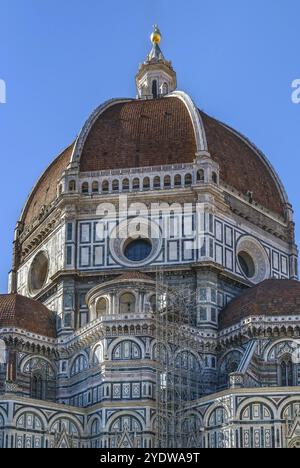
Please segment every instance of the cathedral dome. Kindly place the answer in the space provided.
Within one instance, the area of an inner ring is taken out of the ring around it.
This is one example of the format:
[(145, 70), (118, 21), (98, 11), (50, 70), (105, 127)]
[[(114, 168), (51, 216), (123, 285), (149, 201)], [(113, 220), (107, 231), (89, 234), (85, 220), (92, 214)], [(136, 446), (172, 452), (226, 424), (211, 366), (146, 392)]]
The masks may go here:
[(281, 280), (271, 279), (263, 282), (258, 285), (246, 290), (239, 296), (233, 300), (229, 304), (219, 315), (219, 326), (220, 330), (230, 327), (249, 317), (268, 316), (278, 317), (283, 316), (296, 316), (300, 317), (300, 282), (292, 280)]
[(0, 295), (0, 328), (10, 327), (19, 328), (35, 334), (52, 338), (56, 338), (56, 326), (54, 313), (39, 302), (17, 294), (9, 294), (5, 295)]
[(137, 168), (150, 168), (155, 166), (188, 164), (195, 161), (196, 153), (202, 150), (209, 152), (213, 160), (220, 164), (220, 183), (225, 185), (245, 196), (251, 192), (253, 201), (267, 210), (284, 218), (286, 199), (284, 190), (277, 176), (267, 160), (249, 141), (229, 127), (191, 106), (191, 99), (183, 93), (175, 92), (166, 97), (157, 99), (114, 100), (99, 107), (87, 121), (76, 142), (66, 149), (48, 168), (35, 187), (24, 210), (22, 222), (26, 225), (31, 224), (39, 215), (42, 209), (52, 203), (57, 196), (57, 184), (63, 173), (71, 162), (78, 163), (80, 173), (122, 170)]

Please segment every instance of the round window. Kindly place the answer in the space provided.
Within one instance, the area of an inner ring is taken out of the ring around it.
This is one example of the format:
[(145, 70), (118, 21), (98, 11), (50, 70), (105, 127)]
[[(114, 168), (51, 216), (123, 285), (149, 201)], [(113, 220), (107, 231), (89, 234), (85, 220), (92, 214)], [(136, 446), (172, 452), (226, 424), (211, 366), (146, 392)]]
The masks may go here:
[(255, 273), (255, 265), (253, 260), (251, 256), (246, 252), (245, 251), (241, 251), (238, 255), (238, 259), (240, 267), (245, 276), (250, 279), (254, 277)]
[(125, 257), (129, 260), (135, 262), (141, 262), (149, 257), (152, 251), (152, 245), (150, 241), (145, 239), (135, 239), (137, 240), (133, 240), (129, 241), (125, 247), (124, 252)]
[(49, 261), (48, 257), (46, 253), (42, 251), (37, 254), (32, 263), (30, 268), (29, 275), (29, 288), (31, 293), (34, 294), (38, 293), (42, 289), (45, 284), (47, 280), (49, 267)]
[(251, 236), (244, 235), (246, 236), (241, 236), (237, 243), (236, 248), (237, 255), (236, 257), (238, 269), (238, 273), (243, 275), (246, 278), (253, 284), (257, 284), (261, 282), (270, 277), (270, 261), (266, 251), (262, 244), (256, 239)]

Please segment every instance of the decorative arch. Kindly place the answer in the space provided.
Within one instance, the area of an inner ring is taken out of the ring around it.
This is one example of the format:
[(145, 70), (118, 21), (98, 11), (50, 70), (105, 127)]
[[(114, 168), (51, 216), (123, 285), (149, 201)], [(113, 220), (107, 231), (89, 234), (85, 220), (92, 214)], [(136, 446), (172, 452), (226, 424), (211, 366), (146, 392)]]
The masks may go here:
[(102, 343), (98, 343), (93, 349), (92, 354), (91, 352), (92, 360), (92, 365), (96, 366), (97, 365), (104, 361), (104, 348)]
[(293, 397), (289, 397), (285, 398), (283, 402), (279, 405), (278, 410), (278, 417), (281, 419), (285, 419), (285, 413), (288, 409), (291, 405), (292, 406), (294, 410), (295, 407), (295, 413), (293, 417), (297, 416), (298, 411), (300, 415), (300, 405), (299, 396), (291, 396)]
[(60, 414), (52, 417), (49, 422), (48, 426), (49, 430), (49, 432), (54, 431), (54, 425), (58, 423), (60, 427), (59, 428), (58, 432), (63, 432), (63, 430), (62, 425), (66, 422), (70, 423), (73, 425), (70, 432), (68, 430), (68, 428), (66, 428), (66, 432), (67, 432), (72, 433), (73, 426), (76, 429), (76, 436), (81, 437), (83, 433), (83, 428), (80, 422), (73, 416), (69, 414)]
[(102, 430), (102, 419), (99, 414), (93, 416), (92, 417), (88, 423), (88, 433), (92, 436), (97, 436), (101, 434)]
[[(271, 353), (275, 350), (273, 349), (277, 347), (281, 344), (285, 343), (285, 345), (289, 348), (291, 353), (297, 349), (298, 347), (295, 342), (287, 337), (276, 340), (275, 342), (271, 342), (265, 349), (263, 355), (264, 360), (269, 361), (274, 359), (271, 359)], [(288, 349), (284, 350), (283, 349), (283, 354), (287, 354)]]
[(247, 407), (255, 404), (259, 404), (264, 406), (270, 411), (271, 415), (271, 420), (272, 418), (273, 420), (276, 415), (276, 406), (269, 400), (262, 397), (254, 397), (250, 398), (247, 398), (247, 400), (241, 403), (238, 407), (236, 411), (236, 419), (238, 420), (242, 420), (242, 415), (244, 411)]
[(138, 360), (142, 359), (143, 354), (142, 352), (142, 348), (137, 344), (134, 341), (130, 340), (123, 339), (121, 342), (113, 347), (112, 352), (111, 359), (114, 360)]
[(107, 420), (104, 430), (105, 432), (109, 432), (110, 428), (111, 428), (115, 421), (121, 417), (129, 417), (134, 418), (138, 421), (142, 428), (146, 427), (145, 426), (145, 421), (143, 417), (139, 414), (133, 411), (125, 411), (123, 412), (118, 412), (111, 415)]
[(209, 421), (211, 416), (214, 411), (220, 408), (222, 408), (227, 414), (228, 419), (229, 419), (233, 416), (232, 415), (228, 406), (220, 401), (216, 401), (212, 406), (210, 406), (204, 416), (203, 422), (205, 427), (209, 427)]
[(45, 361), (52, 369), (54, 374), (58, 373), (57, 372), (57, 370), (56, 365), (47, 358), (43, 356), (38, 355), (34, 355), (32, 356), (28, 356), (23, 359), (20, 364), (20, 372), (26, 372), (25, 367), (30, 361), (35, 360)]
[(17, 411), (14, 416), (13, 419), (13, 424), (16, 428), (17, 426), (17, 421), (24, 415), (28, 414), (28, 413), (32, 414), (36, 417), (41, 421), (41, 431), (42, 431), (46, 430), (47, 426), (47, 419), (45, 415), (39, 410), (34, 408), (29, 407), (27, 408), (23, 408)]
[[(70, 369), (69, 373), (70, 377), (76, 375), (81, 372), (88, 369), (89, 362), (89, 358), (88, 354), (84, 351), (81, 351), (80, 353), (73, 357), (73, 358), (70, 363), (69, 369)], [(77, 370), (76, 368), (77, 365)]]
[(136, 312), (136, 308), (137, 300), (138, 299), (137, 295), (134, 291), (130, 290), (123, 290), (119, 293), (118, 297), (119, 307), (119, 313), (122, 314), (127, 314), (127, 313), (131, 314)]

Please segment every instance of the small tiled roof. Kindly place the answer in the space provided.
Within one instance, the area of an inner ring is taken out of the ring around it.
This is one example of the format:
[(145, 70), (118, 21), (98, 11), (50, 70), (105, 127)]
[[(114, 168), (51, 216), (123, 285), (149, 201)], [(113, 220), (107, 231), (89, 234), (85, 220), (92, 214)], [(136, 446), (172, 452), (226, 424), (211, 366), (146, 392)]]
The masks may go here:
[(11, 327), (19, 328), (38, 335), (54, 338), (56, 337), (56, 322), (54, 313), (39, 302), (17, 294), (8, 294), (4, 295), (0, 295), (0, 328)]
[(121, 275), (116, 278), (118, 281), (127, 280), (136, 280), (154, 281), (150, 276), (144, 273), (137, 271), (129, 271)]
[(300, 318), (300, 282), (292, 280), (279, 280), (274, 279), (264, 281), (258, 285), (246, 290), (239, 296), (231, 301), (227, 307), (219, 314), (219, 329), (221, 330), (230, 327), (251, 316), (289, 316), (298, 315)]

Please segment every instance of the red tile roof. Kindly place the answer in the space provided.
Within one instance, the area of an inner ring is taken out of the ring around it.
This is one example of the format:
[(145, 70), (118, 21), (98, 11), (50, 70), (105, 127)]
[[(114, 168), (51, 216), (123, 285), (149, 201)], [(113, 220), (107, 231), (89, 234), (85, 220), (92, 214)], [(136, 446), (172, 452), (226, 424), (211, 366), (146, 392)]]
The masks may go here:
[(53, 338), (56, 338), (56, 325), (55, 314), (39, 302), (17, 294), (9, 294), (5, 295), (0, 295), (0, 328), (11, 327), (19, 328), (35, 334)]
[[(153, 100), (136, 100), (114, 104), (101, 114), (92, 127), (85, 142), (80, 160), (80, 172), (86, 172), (189, 163), (193, 163), (197, 151), (194, 130), (190, 116), (186, 106), (178, 97)], [(246, 143), (243, 138), (216, 120), (201, 112), (209, 149), (213, 159), (219, 163), (221, 180), (245, 195), (249, 192), (253, 192), (253, 200), (271, 211), (284, 217), (284, 205), (281, 194), (269, 169), (254, 147)], [(39, 214), (43, 205), (48, 205), (55, 200), (57, 192), (57, 181), (69, 164), (74, 146), (73, 143), (51, 164), (35, 187), (26, 206), (23, 218), (25, 225), (30, 224)]]
[(219, 315), (219, 329), (228, 328), (251, 316), (289, 316), (298, 315), (300, 318), (300, 282), (292, 280), (279, 280), (274, 279), (264, 281), (258, 285), (244, 291), (227, 306)]

